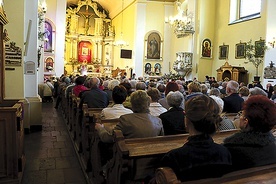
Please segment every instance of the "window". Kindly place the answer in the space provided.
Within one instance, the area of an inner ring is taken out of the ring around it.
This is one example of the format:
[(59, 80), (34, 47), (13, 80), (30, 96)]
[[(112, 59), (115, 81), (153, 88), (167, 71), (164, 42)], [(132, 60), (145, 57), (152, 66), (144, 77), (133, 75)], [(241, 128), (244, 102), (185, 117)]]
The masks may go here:
[(241, 22), (257, 18), (261, 17), (260, 16), (262, 0), (230, 0), (230, 24)]
[(256, 15), (260, 14), (261, 8), (261, 0), (240, 0), (239, 17), (240, 19), (243, 18)]

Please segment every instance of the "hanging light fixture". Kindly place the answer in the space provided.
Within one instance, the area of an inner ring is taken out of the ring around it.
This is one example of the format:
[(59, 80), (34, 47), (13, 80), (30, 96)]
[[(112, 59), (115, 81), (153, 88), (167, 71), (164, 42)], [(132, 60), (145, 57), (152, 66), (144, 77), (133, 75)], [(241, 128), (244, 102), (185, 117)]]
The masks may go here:
[(124, 5), (124, 0), (122, 0), (122, 4), (121, 19), (122, 19), (121, 22), (121, 26), (120, 39), (114, 42), (114, 45), (117, 46), (121, 48), (129, 45), (128, 44), (127, 42), (123, 40), (123, 19)]
[(177, 0), (176, 3), (178, 13), (177, 15), (173, 17), (165, 18), (165, 23), (169, 23), (174, 30), (175, 35), (176, 33), (177, 38), (183, 37), (189, 35), (189, 34), (193, 34), (194, 32), (193, 22), (192, 21), (193, 17), (192, 13), (189, 13), (188, 16), (185, 9), (184, 11), (181, 7), (181, 3)]

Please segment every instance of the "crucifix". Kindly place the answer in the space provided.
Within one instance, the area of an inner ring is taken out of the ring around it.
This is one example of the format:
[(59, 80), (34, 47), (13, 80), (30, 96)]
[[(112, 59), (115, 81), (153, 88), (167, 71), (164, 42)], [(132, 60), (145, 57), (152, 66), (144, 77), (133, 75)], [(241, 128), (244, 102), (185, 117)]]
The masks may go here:
[(77, 13), (83, 17), (85, 21), (84, 20), (85, 35), (89, 34), (88, 33), (89, 27), (89, 22), (91, 17), (95, 15), (93, 12), (92, 12), (87, 11), (89, 10), (89, 6), (87, 4), (86, 7), (85, 12), (79, 12)]

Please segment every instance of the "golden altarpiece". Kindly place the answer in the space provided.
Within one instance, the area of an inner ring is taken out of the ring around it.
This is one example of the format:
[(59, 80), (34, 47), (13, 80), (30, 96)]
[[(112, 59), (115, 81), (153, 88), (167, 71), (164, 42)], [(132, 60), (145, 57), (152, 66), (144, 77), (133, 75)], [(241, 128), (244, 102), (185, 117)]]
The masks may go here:
[(234, 80), (240, 82), (245, 82), (243, 83), (248, 84), (248, 71), (243, 67), (232, 66), (226, 61), (224, 65), (223, 65), (218, 69), (217, 70), (217, 81), (221, 81)]
[(113, 64), (113, 43), (115, 35), (114, 32), (114, 28), (111, 23), (111, 19), (110, 19), (106, 10), (104, 10), (100, 4), (96, 2), (92, 2), (91, 0), (87, 0), (85, 1), (79, 1), (77, 6), (73, 7), (68, 7), (66, 11), (66, 31), (65, 54), (65, 69), (68, 74), (74, 74), (100, 76), (111, 76)]

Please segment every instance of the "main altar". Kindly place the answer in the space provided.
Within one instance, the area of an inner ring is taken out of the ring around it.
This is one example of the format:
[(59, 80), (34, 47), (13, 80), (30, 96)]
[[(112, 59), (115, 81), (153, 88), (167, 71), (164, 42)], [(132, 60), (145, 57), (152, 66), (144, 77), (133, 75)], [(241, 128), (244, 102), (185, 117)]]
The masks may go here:
[(113, 43), (115, 35), (114, 31), (114, 27), (112, 26), (111, 21), (107, 12), (98, 2), (86, 0), (87, 1), (79, 1), (78, 6), (76, 7), (68, 7), (66, 11), (66, 21), (67, 25), (66, 30), (65, 57), (65, 69), (68, 74), (75, 74), (99, 76), (106, 76), (110, 77), (112, 73), (113, 63)]

